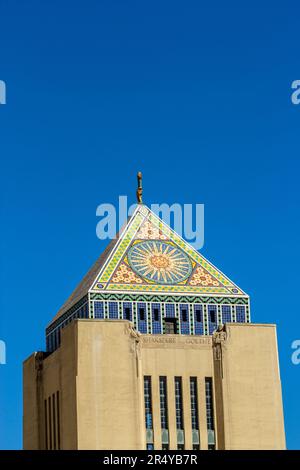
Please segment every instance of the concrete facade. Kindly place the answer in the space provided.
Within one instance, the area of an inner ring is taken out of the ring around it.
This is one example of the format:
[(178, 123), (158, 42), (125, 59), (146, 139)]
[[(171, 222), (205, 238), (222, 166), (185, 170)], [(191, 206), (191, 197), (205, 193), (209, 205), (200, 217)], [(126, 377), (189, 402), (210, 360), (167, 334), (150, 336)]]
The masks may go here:
[(155, 450), (162, 449), (162, 435), (160, 409), (159, 377), (166, 377), (167, 387), (168, 431), (169, 450), (178, 448), (178, 434), (176, 423), (174, 377), (181, 377), (182, 385), (184, 433), (184, 449), (193, 449), (193, 435), (191, 417), (190, 378), (196, 378), (200, 449), (207, 449), (212, 437), (207, 428), (207, 416), (205, 380), (211, 377), (213, 388), (213, 404), (215, 449), (285, 449), (285, 439), (280, 379), (277, 349), (276, 329), (274, 325), (238, 323), (229, 323), (210, 336), (197, 336), (177, 334), (145, 335), (137, 333), (131, 322), (124, 320), (113, 320), (81, 319), (73, 321), (62, 330), (61, 346), (51, 354), (39, 352), (32, 355), (24, 362), (24, 417), (23, 421), (24, 449), (146, 449), (149, 438), (145, 423), (144, 376), (151, 377), (153, 429), (151, 433)]

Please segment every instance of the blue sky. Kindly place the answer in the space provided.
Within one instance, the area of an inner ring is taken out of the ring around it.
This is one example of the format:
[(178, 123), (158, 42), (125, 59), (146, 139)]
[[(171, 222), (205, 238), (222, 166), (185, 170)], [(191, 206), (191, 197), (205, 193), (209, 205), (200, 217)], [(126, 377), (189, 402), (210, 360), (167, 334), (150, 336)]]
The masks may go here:
[(299, 149), (300, 106), (291, 104), (291, 82), (300, 78), (299, 43), (300, 6), (292, 0), (279, 5), (254, 1), (246, 5), (240, 2), (158, 1), (73, 1), (1, 0), (0, 5), (0, 78), (7, 84), (7, 104), (0, 107), (1, 202), (1, 301), (0, 338), (7, 344), (7, 365), (0, 365), (0, 447), (6, 449), (22, 448), (22, 361), (34, 351), (44, 349), (44, 328), (106, 245), (96, 238), (96, 207), (103, 202), (117, 203), (119, 195), (127, 194), (131, 202), (135, 201), (136, 171), (144, 173), (144, 198), (146, 203), (205, 203), (205, 244), (202, 253), (251, 296), (252, 321), (277, 324), (287, 440), (289, 449), (300, 448), (299, 407), (300, 367), (291, 363), (291, 341), (300, 338), (299, 307)]

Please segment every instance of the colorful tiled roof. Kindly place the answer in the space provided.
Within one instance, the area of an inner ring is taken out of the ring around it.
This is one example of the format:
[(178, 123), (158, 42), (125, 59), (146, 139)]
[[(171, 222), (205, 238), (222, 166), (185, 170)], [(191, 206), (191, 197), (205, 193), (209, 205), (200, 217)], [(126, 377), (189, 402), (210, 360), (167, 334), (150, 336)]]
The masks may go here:
[(246, 294), (219, 270), (208, 261), (188, 243), (172, 230), (147, 207), (139, 203), (134, 213), (116, 239), (112, 241), (53, 319), (52, 323), (89, 293), (109, 292), (114, 293), (119, 292), (173, 294), (223, 296), (245, 296)]

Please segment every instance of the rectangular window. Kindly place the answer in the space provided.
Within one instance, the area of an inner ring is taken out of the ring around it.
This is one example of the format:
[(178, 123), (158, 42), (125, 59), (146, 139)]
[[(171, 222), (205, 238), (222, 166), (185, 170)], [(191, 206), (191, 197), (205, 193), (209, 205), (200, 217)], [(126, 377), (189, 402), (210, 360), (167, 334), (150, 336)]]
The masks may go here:
[(138, 328), (139, 332), (146, 334), (147, 332), (147, 314), (146, 303), (139, 303), (137, 304), (138, 320)]
[(60, 450), (60, 406), (59, 395), (59, 391), (56, 392), (56, 397), (57, 415), (57, 449)]
[(176, 318), (165, 318), (165, 334), (177, 334), (177, 323)]
[[(89, 310), (87, 302), (83, 307), (84, 311), (84, 318), (89, 318)], [(70, 321), (72, 321), (72, 317), (71, 316)]]
[(160, 400), (161, 423), (161, 428), (164, 429), (168, 429), (168, 416), (167, 395), (167, 378), (164, 376), (160, 376), (162, 377), (159, 377)]
[(161, 323), (160, 319), (161, 311), (161, 307), (159, 303), (153, 303), (151, 307), (152, 307), (152, 334), (161, 334)]
[(55, 394), (52, 394), (52, 414), (53, 432), (53, 449), (56, 450), (56, 435), (57, 437), (56, 428), (56, 407), (55, 398)]
[(57, 391), (44, 400), (44, 415), (45, 437), (45, 450), (55, 450), (60, 449), (60, 423), (59, 396), (59, 392)]
[(56, 347), (56, 337), (55, 332), (53, 332), (51, 333), (52, 339), (53, 351), (55, 351)]
[(165, 304), (165, 317), (172, 318), (176, 317), (175, 316), (175, 305), (173, 304), (167, 304), (169, 303)]
[(130, 312), (131, 314), (130, 309), (129, 307), (125, 307), (125, 318), (126, 320), (130, 320)]
[(182, 309), (182, 322), (187, 322), (188, 320), (187, 311), (186, 309)]
[(239, 305), (237, 305), (236, 308), (236, 322), (246, 323), (245, 322), (245, 306)]
[(208, 308), (209, 331), (210, 336), (217, 327), (217, 306), (215, 305), (209, 305)]
[(140, 320), (143, 321), (145, 320), (145, 310), (142, 306), (141, 308), (140, 306), (139, 311)]
[(104, 307), (103, 302), (99, 301), (95, 301), (94, 304), (94, 317), (97, 318), (103, 319), (104, 317)]
[(205, 378), (205, 383), (206, 401), (206, 405), (207, 425), (207, 429), (210, 430), (214, 430), (214, 420), (213, 399), (213, 389), (212, 378)]
[(204, 330), (203, 327), (203, 309), (202, 305), (196, 304), (194, 306), (194, 331), (196, 335), (203, 335)]
[(131, 302), (124, 302), (123, 305), (123, 319), (125, 319), (131, 321), (132, 321), (132, 306)]
[(183, 430), (184, 428), (183, 415), (183, 409), (182, 388), (182, 378), (180, 377), (175, 377), (175, 394), (176, 424), (177, 430)]
[(151, 429), (153, 428), (152, 407), (152, 400), (151, 381), (151, 377), (149, 376), (145, 376), (144, 379), (144, 391), (145, 411), (145, 423), (146, 429)]
[(49, 450), (52, 450), (52, 421), (51, 404), (51, 397), (48, 397), (48, 412), (49, 430)]
[(109, 302), (109, 318), (112, 319), (117, 319), (118, 317), (118, 303), (116, 302)]
[(187, 305), (181, 304), (180, 307), (180, 311), (181, 329), (181, 334), (190, 334), (189, 316), (188, 311), (189, 313), (189, 306)]
[(231, 306), (229, 305), (222, 305), (222, 323), (227, 323), (232, 321), (231, 318)]
[(195, 377), (191, 377), (190, 380), (190, 389), (191, 409), (191, 415), (192, 429), (195, 430), (199, 430), (198, 409), (198, 397), (197, 382), (197, 378)]
[(45, 429), (45, 449), (48, 450), (48, 418), (47, 405), (47, 401), (45, 398), (44, 403), (44, 411)]
[(50, 332), (49, 337), (49, 352), (52, 352), (53, 350), (53, 336)]

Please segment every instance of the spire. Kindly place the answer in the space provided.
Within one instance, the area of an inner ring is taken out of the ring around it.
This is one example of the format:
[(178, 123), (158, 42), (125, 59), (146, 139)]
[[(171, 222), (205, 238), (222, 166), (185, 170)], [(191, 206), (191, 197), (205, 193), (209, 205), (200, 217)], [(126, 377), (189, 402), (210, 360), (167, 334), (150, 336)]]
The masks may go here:
[(138, 185), (136, 193), (137, 199), (137, 203), (139, 204), (143, 204), (142, 197), (142, 191), (143, 193), (142, 184), (142, 173), (138, 171), (137, 178)]

